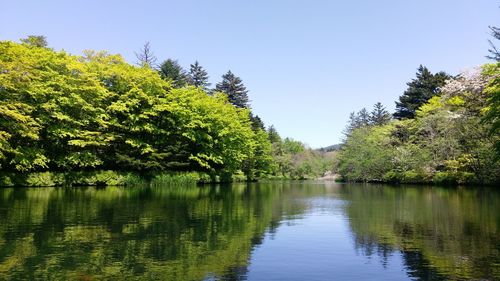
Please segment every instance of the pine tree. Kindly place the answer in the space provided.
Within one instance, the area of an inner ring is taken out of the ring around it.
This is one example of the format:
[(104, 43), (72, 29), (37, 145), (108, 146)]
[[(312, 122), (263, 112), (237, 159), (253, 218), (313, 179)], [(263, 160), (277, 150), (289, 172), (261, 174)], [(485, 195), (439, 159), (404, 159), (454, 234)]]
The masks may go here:
[(248, 104), (249, 102), (246, 88), (242, 82), (241, 78), (237, 77), (230, 71), (222, 76), (222, 81), (216, 85), (216, 91), (225, 93), (228, 97), (230, 103), (237, 107), (242, 108), (248, 108), (249, 106)]
[(348, 122), (343, 132), (343, 134), (347, 137), (357, 128), (359, 127), (359, 122), (358, 117), (354, 111), (350, 113)]
[(175, 88), (180, 88), (186, 85), (187, 81), (187, 76), (184, 70), (179, 64), (177, 60), (169, 59), (165, 60), (160, 66), (159, 72), (161, 76), (164, 80), (169, 80), (172, 82), (172, 86)]
[(444, 86), (446, 80), (450, 77), (444, 72), (433, 74), (424, 66), (420, 65), (416, 74), (416, 79), (413, 79), (411, 82), (407, 83), (408, 87), (406, 91), (399, 98), (399, 102), (396, 102), (396, 112), (392, 115), (397, 119), (414, 118), (416, 110), (417, 109), (431, 98), (439, 93), (439, 88)]
[(370, 113), (368, 112), (366, 108), (362, 108), (358, 113), (357, 115), (357, 119), (359, 123), (358, 127), (365, 126), (369, 125), (370, 123)]
[(150, 42), (146, 42), (143, 46), (140, 51), (135, 53), (137, 60), (137, 65), (151, 67), (149, 68), (154, 68), (157, 66), (156, 63), (157, 59), (152, 51), (150, 46)]
[(210, 85), (208, 81), (209, 76), (208, 75), (207, 71), (197, 62), (199, 61), (195, 61), (195, 63), (190, 65), (190, 70), (187, 76), (188, 82), (191, 86), (192, 85), (196, 87), (199, 87), (206, 91)]
[(370, 116), (370, 123), (374, 125), (382, 125), (386, 124), (390, 121), (391, 117), (390, 113), (389, 113), (382, 104), (383, 103), (377, 102), (374, 106)]
[(273, 143), (281, 143), (281, 138), (279, 134), (274, 126), (275, 125), (271, 125), (268, 129), (268, 137), (272, 144)]
[(265, 130), (265, 125), (261, 118), (257, 115), (253, 115), (253, 113), (250, 113), (250, 119), (252, 127), (253, 130), (256, 131), (261, 130)]

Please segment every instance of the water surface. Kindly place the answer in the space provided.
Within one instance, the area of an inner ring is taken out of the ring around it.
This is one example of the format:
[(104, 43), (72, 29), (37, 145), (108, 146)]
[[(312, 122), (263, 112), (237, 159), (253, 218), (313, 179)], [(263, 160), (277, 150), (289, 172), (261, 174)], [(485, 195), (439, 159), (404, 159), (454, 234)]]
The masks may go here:
[(493, 189), (475, 188), (436, 188), (420, 186), (348, 185), (319, 182), (274, 182), (260, 184), (207, 187), (178, 186), (83, 188), (34, 188), (0, 189), (0, 280), (108, 280), (112, 279), (147, 280), (461, 280), (473, 279), (500, 280), (500, 194)]

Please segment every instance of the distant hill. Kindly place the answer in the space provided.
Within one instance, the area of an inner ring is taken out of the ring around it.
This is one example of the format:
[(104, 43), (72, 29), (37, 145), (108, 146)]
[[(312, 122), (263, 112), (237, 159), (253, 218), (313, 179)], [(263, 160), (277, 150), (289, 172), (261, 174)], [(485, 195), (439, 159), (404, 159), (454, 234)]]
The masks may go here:
[(315, 150), (317, 150), (321, 152), (328, 152), (337, 151), (341, 149), (342, 145), (343, 144), (335, 144), (333, 145), (329, 145), (331, 146), (323, 147)]

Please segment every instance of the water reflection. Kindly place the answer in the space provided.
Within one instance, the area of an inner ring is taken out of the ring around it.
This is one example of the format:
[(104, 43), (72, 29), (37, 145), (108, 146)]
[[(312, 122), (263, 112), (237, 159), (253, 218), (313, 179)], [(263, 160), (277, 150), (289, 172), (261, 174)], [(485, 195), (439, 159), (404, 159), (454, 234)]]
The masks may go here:
[(476, 278), (495, 280), (500, 277), (500, 238), (498, 230), (500, 220), (499, 195), (497, 191), (490, 189), (453, 189), (422, 187), (394, 187), (369, 185), (365, 186), (358, 185), (342, 188), (342, 197), (350, 202), (346, 209), (352, 231), (355, 235), (354, 246), (366, 256), (379, 255), (384, 261), (389, 254), (401, 252), (409, 276), (421, 280), (471, 279)]
[[(276, 183), (207, 187), (185, 187), (163, 186), (136, 188), (54, 188), (0, 189), (0, 279), (22, 280), (31, 279), (83, 280), (120, 279), (168, 280), (258, 280), (266, 277), (265, 272), (272, 272), (277, 279), (300, 280), (293, 269), (278, 271), (279, 267), (292, 265), (310, 279), (355, 279), (362, 272), (373, 275), (377, 271), (387, 278), (401, 279), (397, 272), (403, 270), (407, 278), (426, 280), (483, 278), (492, 280), (500, 277), (499, 198), (498, 191), (478, 189), (451, 189), (327, 184), (307, 182), (280, 182)], [(361, 260), (375, 258), (381, 266), (369, 265)], [(357, 269), (349, 275), (349, 265)]]

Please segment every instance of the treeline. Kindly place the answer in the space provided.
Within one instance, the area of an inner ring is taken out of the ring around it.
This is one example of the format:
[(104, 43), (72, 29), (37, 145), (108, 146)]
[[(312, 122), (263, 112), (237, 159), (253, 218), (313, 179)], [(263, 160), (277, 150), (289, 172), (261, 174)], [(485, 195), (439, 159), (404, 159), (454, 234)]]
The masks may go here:
[(408, 83), (408, 88), (396, 103), (396, 111), (392, 117), (379, 102), (370, 114), (365, 108), (356, 113), (352, 113), (345, 131), (346, 137), (338, 157), (338, 172), (345, 181), (412, 183), (469, 184), (496, 184), (500, 182), (500, 137), (499, 133), (500, 111), (500, 63), (496, 62), (456, 76), (451, 76), (443, 72), (432, 74), (427, 68), (420, 66), (415, 79)]
[[(30, 36), (20, 44), (8, 41), (0, 42), (0, 176), (2, 185), (27, 184), (15, 176), (42, 173), (57, 173), (61, 174), (98, 171), (125, 171), (140, 174), (148, 174), (169, 171), (194, 171), (203, 173), (218, 181), (229, 181), (235, 174), (250, 180), (273, 176), (292, 176), (293, 165), (286, 166), (281, 158), (296, 153), (285, 149), (277, 152), (278, 147), (286, 146), (287, 140), (270, 136), (259, 117), (252, 114), (248, 102), (247, 91), (240, 78), (229, 71), (215, 89), (209, 89), (208, 74), (197, 62), (192, 65), (189, 72), (185, 72), (175, 60), (168, 59), (157, 67), (148, 43), (137, 55), (141, 66), (135, 66), (125, 62), (121, 55), (112, 55), (105, 52), (86, 51), (81, 57), (48, 48), (44, 36)], [(67, 180), (56, 181), (52, 179), (39, 183), (64, 184)], [(307, 171), (317, 174), (324, 171)]]

